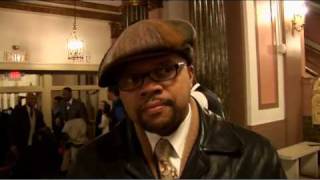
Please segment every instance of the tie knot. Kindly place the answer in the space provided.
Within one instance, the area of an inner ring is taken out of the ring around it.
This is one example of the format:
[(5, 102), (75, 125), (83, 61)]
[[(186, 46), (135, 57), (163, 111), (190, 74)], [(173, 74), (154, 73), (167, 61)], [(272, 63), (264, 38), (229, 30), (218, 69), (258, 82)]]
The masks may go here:
[(167, 160), (165, 161), (169, 160), (169, 157), (173, 157), (175, 155), (174, 151), (175, 152), (170, 142), (166, 139), (161, 138), (157, 143), (155, 147), (155, 151), (154, 152), (156, 156), (158, 159), (159, 160)]

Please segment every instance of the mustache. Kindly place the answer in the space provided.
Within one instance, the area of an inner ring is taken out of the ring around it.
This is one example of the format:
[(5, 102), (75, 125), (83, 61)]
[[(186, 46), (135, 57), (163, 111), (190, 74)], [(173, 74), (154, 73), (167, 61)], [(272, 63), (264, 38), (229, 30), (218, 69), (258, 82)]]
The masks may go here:
[(148, 102), (153, 101), (160, 101), (160, 104), (167, 106), (174, 106), (174, 104), (175, 104), (173, 100), (169, 99), (165, 99), (156, 97), (155, 96), (151, 96), (145, 100), (140, 107), (140, 109), (143, 109)]

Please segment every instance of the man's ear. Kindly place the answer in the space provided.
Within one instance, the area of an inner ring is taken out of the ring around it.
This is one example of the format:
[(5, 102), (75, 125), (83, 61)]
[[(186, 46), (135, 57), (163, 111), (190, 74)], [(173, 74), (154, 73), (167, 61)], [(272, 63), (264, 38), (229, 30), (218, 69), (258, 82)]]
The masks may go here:
[(195, 66), (191, 65), (189, 66), (188, 67), (188, 72), (191, 82), (191, 88), (193, 86), (194, 74), (194, 67)]

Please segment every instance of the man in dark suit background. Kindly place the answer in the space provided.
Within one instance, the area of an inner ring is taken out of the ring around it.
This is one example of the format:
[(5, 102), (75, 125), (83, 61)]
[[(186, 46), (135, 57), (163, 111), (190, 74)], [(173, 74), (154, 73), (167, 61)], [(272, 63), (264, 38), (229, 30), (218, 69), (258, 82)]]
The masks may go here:
[(87, 121), (88, 119), (87, 111), (84, 104), (80, 100), (73, 98), (72, 93), (72, 89), (69, 87), (65, 87), (63, 90), (63, 94), (62, 94), (64, 102), (64, 115), (65, 121), (66, 121), (77, 118), (81, 118)]
[(14, 176), (20, 178), (37, 178), (38, 169), (35, 164), (36, 154), (34, 154), (34, 145), (37, 140), (36, 134), (46, 129), (46, 127), (43, 119), (43, 115), (41, 111), (36, 108), (36, 103), (37, 99), (36, 94), (32, 93), (27, 93), (26, 100), (26, 105), (20, 106), (16, 106), (12, 113), (11, 119), (10, 142), (11, 146), (10, 149), (15, 153), (18, 158), (17, 164), (14, 171)]
[[(88, 122), (88, 116), (86, 108), (84, 104), (84, 103), (79, 100), (72, 97), (72, 90), (70, 87), (66, 87), (63, 89), (63, 93), (62, 95), (64, 100), (63, 107), (63, 115), (65, 122), (62, 132), (66, 135), (66, 148), (70, 148), (71, 152), (71, 162), (73, 161), (76, 155), (79, 148), (87, 142), (87, 126), (86, 122)], [(65, 171), (65, 169), (62, 170)]]
[(55, 135), (58, 140), (60, 140), (61, 136), (61, 132), (64, 125), (64, 120), (62, 116), (63, 110), (63, 97), (61, 96), (55, 96), (54, 99), (53, 107), (52, 112), (52, 127)]

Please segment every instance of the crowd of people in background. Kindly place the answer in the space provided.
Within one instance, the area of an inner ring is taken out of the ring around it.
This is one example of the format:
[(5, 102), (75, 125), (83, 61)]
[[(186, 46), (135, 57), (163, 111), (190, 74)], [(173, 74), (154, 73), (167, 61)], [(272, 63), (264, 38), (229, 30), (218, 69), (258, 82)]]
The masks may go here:
[(6, 129), (1, 132), (6, 133), (6, 148), (3, 153), (2, 164), (4, 168), (1, 172), (4, 177), (23, 178), (28, 178), (55, 177), (56, 173), (54, 170), (58, 165), (58, 153), (55, 151), (56, 147), (55, 139), (49, 128), (45, 124), (42, 112), (38, 109), (37, 102), (37, 94), (33, 93), (27, 93), (26, 98), (26, 104), (23, 106), (20, 100), (10, 113), (2, 113), (6, 120), (7, 124)]
[[(37, 102), (37, 93), (27, 93), (26, 97), (19, 97), (19, 101), (15, 107), (7, 110), (0, 111), (1, 126), (0, 133), (1, 146), (0, 147), (0, 178), (61, 178), (65, 177), (69, 167), (76, 157), (78, 149), (89, 142), (88, 133), (88, 114), (85, 104), (80, 100), (72, 97), (72, 88), (65, 87), (61, 96), (54, 97), (52, 112), (52, 130), (46, 125), (41, 111)], [(124, 110), (120, 101), (117, 97), (117, 93), (115, 89), (110, 89), (108, 95), (109, 102), (105, 101), (101, 101), (96, 116), (96, 123), (95, 135), (98, 137), (108, 132), (122, 120), (125, 118)], [(22, 105), (22, 98), (26, 100), (25, 105)]]

